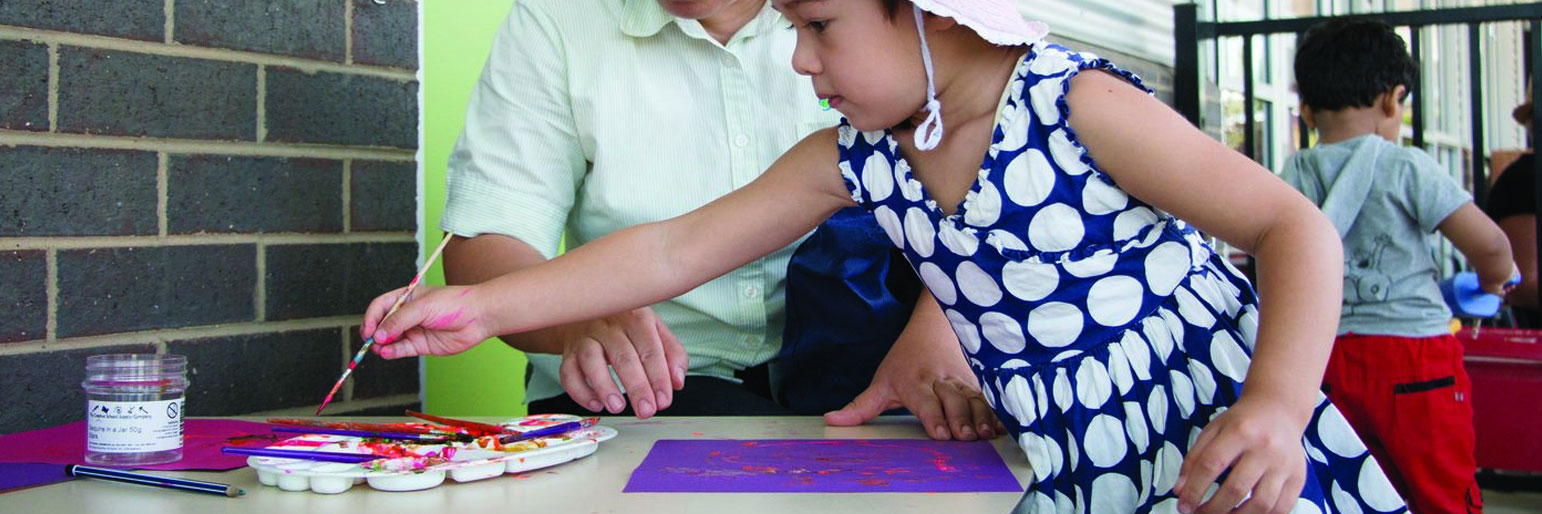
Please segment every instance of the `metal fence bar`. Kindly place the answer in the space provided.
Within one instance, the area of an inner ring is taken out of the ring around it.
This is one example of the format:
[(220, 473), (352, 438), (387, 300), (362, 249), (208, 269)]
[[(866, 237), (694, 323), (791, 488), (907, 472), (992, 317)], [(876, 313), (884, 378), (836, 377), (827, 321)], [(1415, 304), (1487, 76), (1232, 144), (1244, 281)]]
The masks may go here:
[(1415, 63), (1422, 63), (1414, 78), (1414, 84), (1410, 85), (1412, 93), (1412, 126), (1413, 146), (1422, 150), (1425, 150), (1425, 122), (1423, 80), (1423, 73), (1422, 26), (1412, 26), (1410, 30), (1410, 46), (1411, 56)]
[(1174, 35), (1175, 47), (1174, 72), (1174, 108), (1196, 126), (1202, 127), (1200, 118), (1201, 108), (1201, 94), (1199, 62), (1199, 42), (1197, 5), (1193, 4), (1174, 5)]
[[(1392, 12), (1364, 14), (1395, 26), (1413, 26), (1446, 25), (1494, 22), (1542, 18), (1542, 2), (1534, 3)], [(1213, 22), (1200, 22), (1198, 28), (1201, 38), (1208, 38), (1280, 33), (1302, 32), (1319, 23), (1333, 19), (1340, 16), (1317, 16), (1299, 18), (1217, 23)]]
[(1243, 105), (1244, 117), (1243, 153), (1256, 162), (1260, 161), (1257, 149), (1257, 144), (1255, 136), (1256, 123), (1255, 100), (1255, 91), (1253, 57), (1253, 36), (1244, 36), (1242, 53), (1244, 57), (1243, 67), (1244, 93)]
[[(1536, 102), (1542, 97), (1542, 73), (1542, 20), (1534, 19), (1530, 22), (1531, 36), (1528, 41), (1531, 46), (1530, 58), (1531, 78), (1532, 117), (1531, 128), (1528, 132), (1528, 144), (1535, 153), (1535, 129), (1537, 120), (1542, 120), (1542, 102)], [(1534, 155), (1533, 162), (1534, 192), (1535, 198), (1542, 200), (1542, 181), (1536, 178), (1542, 176), (1542, 160)], [(1537, 223), (1536, 237), (1533, 241), (1538, 243), (1538, 251), (1537, 262), (1542, 266), (1542, 223)], [(1542, 288), (1538, 289), (1538, 306), (1542, 306)], [(1542, 201), (1537, 203), (1542, 206)]]
[(1484, 130), (1484, 97), (1481, 85), (1482, 76), (1481, 32), (1479, 23), (1468, 23), (1468, 57), (1472, 143), (1471, 155), (1474, 198), (1478, 205), (1485, 205), (1488, 191), (1486, 145)]

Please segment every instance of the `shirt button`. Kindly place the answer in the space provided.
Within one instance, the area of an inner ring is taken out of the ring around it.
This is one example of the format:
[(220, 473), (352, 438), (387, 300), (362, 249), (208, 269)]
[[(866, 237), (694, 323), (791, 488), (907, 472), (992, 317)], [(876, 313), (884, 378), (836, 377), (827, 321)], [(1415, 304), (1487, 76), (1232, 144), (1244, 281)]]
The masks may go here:
[(743, 297), (747, 299), (754, 299), (760, 297), (760, 290), (758, 286), (750, 285), (743, 288), (742, 293)]
[(733, 142), (735, 146), (742, 148), (748, 145), (749, 141), (748, 135), (740, 134), (735, 137)]

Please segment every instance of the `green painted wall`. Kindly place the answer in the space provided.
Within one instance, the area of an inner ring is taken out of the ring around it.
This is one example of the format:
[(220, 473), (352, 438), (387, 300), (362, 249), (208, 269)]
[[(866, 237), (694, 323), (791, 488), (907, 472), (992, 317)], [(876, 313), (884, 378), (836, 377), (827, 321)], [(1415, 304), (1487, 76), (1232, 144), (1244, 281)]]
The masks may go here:
[[(425, 238), (424, 248), (433, 249), (440, 240), (438, 227), (445, 200), (445, 163), (461, 130), (470, 93), (483, 66), (494, 34), (505, 18), (514, 0), (422, 0), (423, 146), (423, 196), (421, 200)], [(434, 414), (454, 416), (504, 416), (523, 415), (526, 410), (522, 402), (525, 361), (523, 355), (496, 341), (489, 341), (468, 352), (453, 357), (431, 357), (426, 359), (424, 380), (425, 410)], [(444, 284), (441, 267), (437, 265), (430, 271), (430, 284)]]

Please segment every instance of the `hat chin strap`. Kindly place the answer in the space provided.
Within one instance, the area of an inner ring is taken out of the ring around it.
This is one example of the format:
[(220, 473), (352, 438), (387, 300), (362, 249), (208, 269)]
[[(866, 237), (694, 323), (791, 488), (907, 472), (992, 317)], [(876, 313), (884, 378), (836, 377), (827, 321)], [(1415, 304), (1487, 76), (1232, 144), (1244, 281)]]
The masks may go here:
[(920, 39), (922, 56), (927, 78), (927, 101), (925, 107), (930, 113), (913, 135), (916, 148), (923, 151), (935, 149), (940, 143), (944, 133), (944, 128), (940, 110), (942, 104), (936, 99), (933, 65), (925, 33), (922, 12), (921, 8), (913, 5), (913, 11)]

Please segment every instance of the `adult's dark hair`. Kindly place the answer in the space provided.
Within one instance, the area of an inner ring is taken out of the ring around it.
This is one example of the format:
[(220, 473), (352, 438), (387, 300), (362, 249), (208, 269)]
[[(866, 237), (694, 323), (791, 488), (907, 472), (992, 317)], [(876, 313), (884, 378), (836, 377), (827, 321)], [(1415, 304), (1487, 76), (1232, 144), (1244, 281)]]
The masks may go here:
[(1417, 64), (1408, 53), (1404, 40), (1386, 23), (1374, 19), (1349, 17), (1330, 20), (1310, 28), (1299, 42), (1294, 64), (1297, 88), (1303, 103), (1315, 110), (1329, 111), (1373, 106), (1377, 97), (1401, 85), (1411, 90), (1417, 73)]

